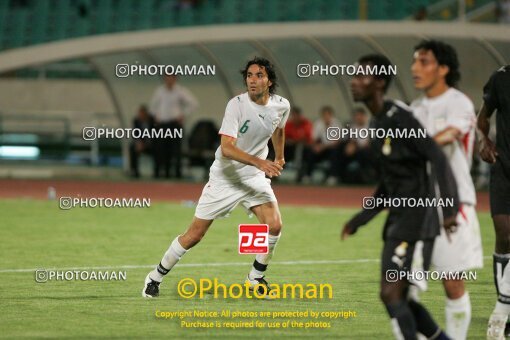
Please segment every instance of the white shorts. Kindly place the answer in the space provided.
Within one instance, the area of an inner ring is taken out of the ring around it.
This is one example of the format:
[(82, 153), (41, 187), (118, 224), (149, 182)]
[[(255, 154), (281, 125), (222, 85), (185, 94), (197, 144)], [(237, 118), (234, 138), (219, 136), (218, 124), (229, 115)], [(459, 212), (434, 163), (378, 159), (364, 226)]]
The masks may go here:
[(195, 216), (200, 219), (211, 220), (223, 217), (227, 217), (240, 202), (246, 210), (248, 214), (251, 214), (250, 208), (254, 206), (269, 202), (277, 202), (276, 198), (270, 184), (271, 180), (261, 176), (257, 176), (242, 182), (236, 183), (220, 180), (211, 180), (205, 185), (195, 211)]
[(457, 231), (450, 235), (451, 243), (447, 238), (443, 227), (441, 230), (441, 234), (436, 237), (433, 250), (431, 264), (434, 269), (441, 272), (458, 272), (470, 270), (483, 267), (483, 254), (481, 240), (479, 223), (474, 206), (462, 204), (460, 211), (457, 216)]

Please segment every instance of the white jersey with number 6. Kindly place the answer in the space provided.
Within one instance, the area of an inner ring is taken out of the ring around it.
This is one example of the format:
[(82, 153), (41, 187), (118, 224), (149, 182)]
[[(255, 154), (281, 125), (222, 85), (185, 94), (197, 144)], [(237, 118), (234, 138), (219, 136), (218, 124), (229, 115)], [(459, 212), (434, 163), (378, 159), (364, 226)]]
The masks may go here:
[[(290, 108), (290, 104), (288, 100), (278, 95), (271, 95), (266, 105), (259, 105), (252, 101), (247, 92), (233, 98), (228, 102), (222, 124), (219, 134), (236, 138), (236, 146), (245, 152), (261, 159), (266, 159), (268, 152), (268, 142), (277, 127), (284, 128), (289, 115)], [(221, 150), (221, 145), (216, 151), (215, 156), (215, 160), (210, 169), (210, 180), (226, 180), (230, 182), (239, 182), (257, 176), (265, 176), (262, 171), (253, 166), (229, 159), (223, 156)]]

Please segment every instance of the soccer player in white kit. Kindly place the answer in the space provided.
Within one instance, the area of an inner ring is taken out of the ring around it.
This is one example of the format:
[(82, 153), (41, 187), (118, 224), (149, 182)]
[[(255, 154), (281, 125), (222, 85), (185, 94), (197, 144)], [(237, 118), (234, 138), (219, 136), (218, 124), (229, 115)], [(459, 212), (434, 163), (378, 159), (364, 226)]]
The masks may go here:
[[(440, 41), (428, 40), (416, 45), (411, 68), (415, 87), (424, 92), (424, 96), (413, 101), (411, 105), (415, 116), (438, 144), (442, 146), (450, 163), (457, 185), (461, 204), (457, 219), (458, 230), (450, 236), (450, 242), (442, 229), (434, 244), (431, 264), (439, 272), (460, 272), (483, 267), (483, 258), (479, 224), (475, 209), (476, 203), (476, 194), (470, 172), (475, 135), (476, 116), (474, 106), (470, 99), (454, 87), (460, 78), (459, 64), (455, 50), (449, 45)], [(471, 307), (469, 295), (462, 280), (444, 280), (443, 284), (447, 298), (445, 310), (446, 318), (446, 334), (454, 339), (466, 339), (471, 317)]]
[[(248, 91), (235, 97), (228, 102), (220, 131), (221, 143), (215, 154), (215, 160), (210, 169), (210, 178), (203, 190), (197, 205), (194, 218), (185, 233), (175, 238), (166, 252), (158, 266), (146, 276), (142, 296), (151, 298), (159, 296), (159, 286), (165, 276), (186, 252), (200, 241), (216, 218), (225, 217), (239, 204), (256, 215), (260, 223), (269, 225), (268, 254), (257, 254), (253, 266), (246, 279), (252, 288), (257, 285), (260, 295), (269, 293), (269, 286), (263, 277), (280, 235), (282, 221), (276, 198), (271, 187), (270, 182), (265, 176), (272, 177), (280, 175), (284, 164), (284, 129), (290, 110), (289, 100), (274, 94), (277, 80), (273, 65), (266, 59), (256, 57), (248, 62), (242, 73)], [(266, 160), (268, 152), (268, 142), (271, 137), (275, 152), (275, 162)]]

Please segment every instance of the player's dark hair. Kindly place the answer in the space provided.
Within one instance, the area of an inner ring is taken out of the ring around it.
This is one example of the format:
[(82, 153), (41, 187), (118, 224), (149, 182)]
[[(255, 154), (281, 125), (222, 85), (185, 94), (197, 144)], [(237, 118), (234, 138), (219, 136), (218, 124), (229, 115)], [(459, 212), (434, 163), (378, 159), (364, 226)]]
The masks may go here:
[[(388, 58), (383, 55), (379, 54), (368, 54), (370, 55), (365, 55), (359, 58), (358, 63), (361, 64), (365, 63), (366, 64), (371, 64), (377, 67), (378, 70), (383, 69), (388, 70), (392, 64)], [(385, 81), (384, 92), (386, 92), (390, 85), (393, 77), (391, 72), (377, 72), (373, 76), (377, 79), (382, 79)], [(386, 73), (388, 74), (381, 74)]]
[(420, 49), (431, 51), (434, 55), (439, 65), (443, 65), (448, 66), (449, 70), (445, 78), (447, 85), (451, 87), (455, 87), (461, 78), (459, 68), (459, 63), (458, 59), (457, 54), (454, 48), (450, 45), (441, 41), (435, 40), (424, 40), (414, 47), (414, 51), (422, 50)]
[(256, 64), (265, 69), (269, 80), (273, 84), (269, 88), (269, 93), (273, 95), (276, 91), (276, 87), (278, 87), (277, 78), (274, 66), (270, 61), (264, 58), (259, 57), (255, 57), (248, 61), (244, 69), (240, 71), (243, 76), (243, 80), (246, 81), (248, 68), (252, 65)]

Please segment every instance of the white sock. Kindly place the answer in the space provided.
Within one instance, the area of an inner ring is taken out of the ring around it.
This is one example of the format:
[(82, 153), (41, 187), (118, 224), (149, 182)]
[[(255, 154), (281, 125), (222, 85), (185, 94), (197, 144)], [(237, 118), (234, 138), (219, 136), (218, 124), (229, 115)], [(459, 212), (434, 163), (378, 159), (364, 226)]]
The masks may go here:
[(407, 294), (408, 300), (413, 300), (417, 302), (420, 302), (420, 288), (414, 285), (410, 285), (408, 291), (408, 296)]
[(510, 271), (510, 263), (508, 263), (508, 259), (510, 256), (510, 254), (494, 254), (495, 266), (495, 270), (494, 274), (496, 279), (498, 292), (499, 292), (498, 299), (496, 303), (495, 308), (493, 313), (498, 314), (509, 315), (510, 313)]
[(454, 300), (446, 298), (446, 303), (445, 309), (446, 319), (446, 332), (448, 336), (455, 340), (462, 340), (466, 339), (471, 319), (471, 310), (470, 297), (467, 291), (463, 296)]
[(493, 311), (493, 314), (497, 314), (508, 315), (510, 314), (510, 305), (502, 303), (498, 301), (497, 300), (495, 307)]
[(150, 272), (149, 277), (153, 280), (158, 282), (162, 281), (164, 276), (169, 272), (187, 251), (187, 250), (182, 247), (178, 240), (177, 236), (173, 241), (168, 249), (165, 253), (160, 263), (154, 270)]
[(281, 233), (277, 236), (269, 235), (268, 240), (268, 254), (257, 254), (252, 268), (249, 274), (249, 278), (251, 279), (255, 278), (259, 278), (263, 276), (268, 264), (272, 257), (277, 243), (280, 237)]

